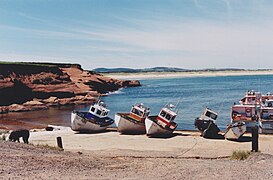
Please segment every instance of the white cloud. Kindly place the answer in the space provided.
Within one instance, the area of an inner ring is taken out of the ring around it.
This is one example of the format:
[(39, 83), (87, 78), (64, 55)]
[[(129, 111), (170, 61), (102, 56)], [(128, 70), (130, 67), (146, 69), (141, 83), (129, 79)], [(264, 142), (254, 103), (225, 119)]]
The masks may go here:
[[(44, 45), (42, 42), (37, 42), (33, 45), (40, 53), (35, 52), (24, 55), (26, 51), (23, 46), (17, 54), (2, 54), (1, 59), (15, 59), (28, 60), (72, 62), (72, 60), (81, 62), (86, 68), (91, 69), (99, 66), (116, 67), (133, 67), (160, 66), (170, 65), (185, 68), (235, 67), (246, 68), (273, 68), (273, 54), (272, 50), (273, 44), (273, 36), (271, 35), (273, 30), (273, 24), (271, 19), (264, 20), (260, 22), (256, 20), (244, 22), (242, 21), (215, 21), (207, 19), (198, 20), (175, 15), (161, 16), (150, 18), (127, 17), (115, 15), (111, 17), (121, 22), (117, 24), (93, 24), (92, 22), (82, 20), (81, 22), (65, 21), (58, 25), (55, 20), (52, 24), (44, 19), (19, 12), (19, 16), (39, 23), (46, 22), (45, 27), (35, 28), (20, 27), (15, 25), (0, 25), (0, 30), (12, 31), (16, 34), (22, 34), (30, 38), (34, 37), (38, 39), (42, 39), (50, 42)], [(241, 1), (220, 0), (216, 2), (221, 5), (221, 9), (225, 9), (230, 18), (237, 15), (234, 11), (235, 7), (241, 9), (242, 7), (236, 7)], [(203, 1), (193, 0), (197, 8), (201, 9), (207, 13), (217, 14), (220, 10), (211, 11)], [(265, 9), (264, 14), (270, 14), (271, 7), (265, 7), (258, 2), (259, 6), (257, 11), (263, 14), (261, 9)]]
[[(233, 67), (248, 68), (269, 68), (273, 67), (272, 58), (273, 36), (271, 36), (273, 29), (273, 25), (266, 23), (257, 25), (249, 24), (230, 24), (206, 22), (198, 22), (150, 22), (150, 27), (146, 28), (149, 23), (145, 24), (142, 30), (138, 30), (123, 28), (111, 28), (97, 31), (81, 28), (83, 29), (73, 30), (75, 32), (53, 32), (32, 30), (30, 31), (40, 35), (61, 36), (72, 40), (72, 44), (64, 45), (64, 50), (62, 53), (66, 50), (70, 52), (65, 56), (62, 54), (51, 55), (51, 57), (46, 57), (45, 53), (38, 56), (33, 55), (29, 56), (10, 56), (10, 59), (32, 60), (47, 61), (60, 61), (62, 62), (75, 60), (81, 61), (84, 66), (90, 69), (100, 66), (113, 67), (139, 67), (167, 65), (189, 68)], [(84, 39), (88, 42), (86, 45), (73, 44), (73, 40)], [(160, 29), (151, 30), (151, 26), (160, 27)], [(23, 31), (26, 29), (17, 29)], [(96, 42), (99, 39), (100, 43)]]

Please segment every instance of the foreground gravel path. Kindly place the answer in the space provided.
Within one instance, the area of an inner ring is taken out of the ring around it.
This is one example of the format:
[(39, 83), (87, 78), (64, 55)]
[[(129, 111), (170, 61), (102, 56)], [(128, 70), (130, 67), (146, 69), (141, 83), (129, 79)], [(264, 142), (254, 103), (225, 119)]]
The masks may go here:
[(251, 155), (248, 159), (243, 161), (231, 160), (227, 158), (217, 159), (172, 158), (170, 157), (166, 158), (163, 152), (160, 156), (154, 157), (148, 155), (154, 152), (145, 152), (146, 156), (134, 156), (136, 152), (130, 151), (126, 152), (124, 157), (121, 153), (113, 151), (110, 153), (106, 151), (85, 151), (82, 153), (78, 152), (66, 152), (37, 147), (30, 145), (8, 142), (4, 141), (0, 141), (0, 179), (89, 179), (200, 179), (198, 178), (207, 179), (271, 179), (273, 176), (273, 156), (264, 154)]

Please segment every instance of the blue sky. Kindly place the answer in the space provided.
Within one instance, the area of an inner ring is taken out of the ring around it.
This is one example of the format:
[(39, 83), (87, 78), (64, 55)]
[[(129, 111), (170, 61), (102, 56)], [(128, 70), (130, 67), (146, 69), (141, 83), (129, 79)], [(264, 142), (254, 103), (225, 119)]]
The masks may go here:
[(273, 1), (267, 0), (1, 0), (0, 5), (0, 60), (5, 61), (57, 62), (80, 63), (86, 69), (91, 69), (99, 67), (126, 67), (139, 68), (161, 66), (167, 66), (196, 69), (203, 68), (245, 68), (249, 69), (266, 68), (273, 68)]

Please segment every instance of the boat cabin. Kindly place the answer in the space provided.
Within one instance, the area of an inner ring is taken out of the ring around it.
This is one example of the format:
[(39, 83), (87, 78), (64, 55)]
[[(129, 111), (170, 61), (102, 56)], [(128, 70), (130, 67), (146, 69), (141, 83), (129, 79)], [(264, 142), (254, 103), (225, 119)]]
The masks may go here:
[(231, 111), (231, 119), (234, 121), (256, 121), (257, 118), (256, 107), (257, 109), (256, 105), (233, 105)]
[(267, 120), (272, 121), (273, 121), (273, 108), (271, 108), (265, 107), (261, 109), (261, 121), (269, 121)]
[(254, 104), (258, 105), (262, 102), (261, 101), (262, 96), (260, 92), (256, 92), (253, 90), (249, 90), (251, 91), (247, 91), (243, 99), (240, 100), (240, 104), (247, 105), (256, 105)]
[(264, 121), (269, 120), (273, 120), (273, 99), (267, 99), (269, 100), (265, 100), (261, 109), (260, 116), (261, 114), (261, 120)]
[(110, 110), (106, 108), (106, 106), (104, 102), (102, 101), (100, 101), (96, 103), (95, 104), (90, 106), (89, 113), (90, 113), (100, 118), (107, 117)]
[(138, 121), (142, 121), (141, 122), (145, 120), (145, 118), (149, 115), (150, 111), (150, 109), (146, 107), (142, 104), (137, 104), (133, 106), (129, 114), (130, 117)]
[[(273, 94), (268, 92), (266, 95), (262, 95), (262, 101), (263, 105), (268, 106), (264, 104), (266, 104), (266, 101), (270, 101), (271, 100), (272, 102), (273, 98)], [(272, 103), (271, 102), (271, 104), (272, 104)]]
[(265, 100), (263, 105), (264, 107), (268, 107), (273, 108), (273, 99), (267, 99), (269, 100)]
[[(170, 126), (174, 123), (172, 123), (177, 115), (178, 114), (170, 109), (174, 106), (169, 106), (171, 107), (166, 107), (162, 108), (160, 112), (157, 117), (157, 120), (158, 124), (162, 125), (163, 127), (168, 126)], [(176, 125), (175, 123), (174, 126)]]
[(218, 114), (212, 110), (208, 108), (206, 108), (201, 115), (200, 119), (203, 120), (210, 120), (214, 122), (215, 122), (216, 118), (217, 120)]

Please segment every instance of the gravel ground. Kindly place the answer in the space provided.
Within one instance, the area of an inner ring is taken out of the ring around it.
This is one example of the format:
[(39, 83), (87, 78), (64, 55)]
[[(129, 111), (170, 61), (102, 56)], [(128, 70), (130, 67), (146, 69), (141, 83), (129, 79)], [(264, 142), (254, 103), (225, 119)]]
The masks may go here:
[(120, 150), (114, 150), (110, 153), (107, 151), (95, 151), (73, 152), (54, 150), (47, 148), (42, 148), (36, 146), (4, 141), (0, 141), (1, 152), (0, 155), (0, 179), (89, 179), (200, 179), (198, 178), (207, 179), (272, 179), (273, 175), (273, 156), (271, 155), (258, 153), (250, 156), (247, 160), (240, 161), (227, 158), (217, 159), (201, 159), (165, 156), (163, 152), (158, 156), (152, 156), (153, 152), (146, 152), (143, 157), (140, 152), (137, 157), (135, 151), (126, 151), (124, 156), (120, 155)]

